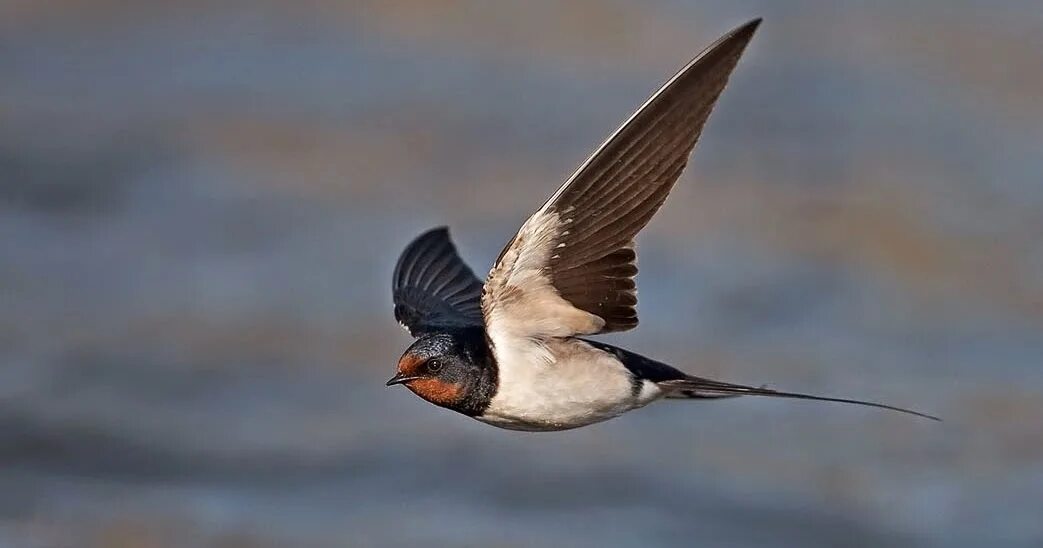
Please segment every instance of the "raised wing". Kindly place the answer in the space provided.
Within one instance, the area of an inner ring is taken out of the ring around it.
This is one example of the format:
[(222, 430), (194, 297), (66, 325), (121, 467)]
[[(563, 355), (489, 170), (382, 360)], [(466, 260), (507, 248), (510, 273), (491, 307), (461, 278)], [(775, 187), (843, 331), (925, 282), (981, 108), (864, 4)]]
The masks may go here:
[(761, 21), (757, 19), (737, 28), (706, 49), (665, 84), (609, 137), (523, 226), (503, 251), (489, 274), (482, 303), (486, 324), (494, 344), (503, 336), (533, 338), (558, 337), (627, 330), (637, 325), (635, 277), (637, 270), (633, 239), (660, 207), (685, 166), (706, 121), (737, 62)]
[(481, 299), (482, 284), (460, 257), (450, 239), (447, 227), (438, 227), (422, 234), (408, 245), (398, 260), (393, 276), (393, 287), (394, 313), (397, 320), (415, 337), (432, 332), (461, 327), (482, 325)]

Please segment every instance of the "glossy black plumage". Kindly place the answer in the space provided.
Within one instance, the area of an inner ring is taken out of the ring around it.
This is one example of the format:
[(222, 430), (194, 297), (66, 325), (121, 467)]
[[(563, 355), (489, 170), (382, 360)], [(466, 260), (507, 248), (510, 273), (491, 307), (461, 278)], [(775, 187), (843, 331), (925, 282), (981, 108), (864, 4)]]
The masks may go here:
[[(479, 416), (485, 411), (497, 391), (498, 383), (497, 369), (493, 353), (488, 344), (483, 326), (476, 326), (422, 335), (407, 350), (406, 354), (418, 362), (424, 363), (433, 358), (441, 360), (441, 369), (436, 372), (422, 372), (438, 379), (443, 383), (460, 387), (451, 401), (439, 401), (439, 405), (471, 417)], [(401, 383), (397, 376), (389, 381), (389, 385)], [(419, 371), (409, 371), (406, 376), (418, 375)]]
[(395, 268), (392, 285), (395, 317), (415, 337), (428, 333), (482, 325), (481, 297), (482, 283), (460, 257), (449, 237), (448, 228), (440, 227), (424, 233), (411, 242), (402, 253)]

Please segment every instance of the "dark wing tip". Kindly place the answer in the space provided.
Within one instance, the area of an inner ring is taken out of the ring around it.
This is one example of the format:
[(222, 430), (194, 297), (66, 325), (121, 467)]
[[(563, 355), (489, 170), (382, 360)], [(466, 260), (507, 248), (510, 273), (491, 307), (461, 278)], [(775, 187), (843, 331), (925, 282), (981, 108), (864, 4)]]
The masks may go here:
[(750, 41), (764, 19), (756, 18), (732, 30), (705, 49), (699, 57), (709, 56), (717, 52), (726, 55), (730, 54), (735, 55), (741, 54)]
[(743, 37), (748, 41), (759, 27), (763, 21), (763, 18), (757, 17), (735, 28), (719, 40), (720, 43), (738, 37)]
[(685, 73), (689, 69), (693, 69), (697, 66), (706, 64), (713, 65), (726, 59), (732, 59), (725, 70), (730, 73), (762, 22), (762, 18), (756, 18), (733, 29), (707, 47), (689, 63), (680, 73)]
[(422, 233), (415, 238), (414, 242), (422, 241), (436, 237), (443, 238), (449, 238), (449, 227), (445, 225), (441, 225), (430, 229)]

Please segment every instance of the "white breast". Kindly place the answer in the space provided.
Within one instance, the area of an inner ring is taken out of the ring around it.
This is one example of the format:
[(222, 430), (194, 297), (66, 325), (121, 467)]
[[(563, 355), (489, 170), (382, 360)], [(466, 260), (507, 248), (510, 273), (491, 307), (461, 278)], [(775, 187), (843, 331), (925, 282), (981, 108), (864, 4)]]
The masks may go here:
[(479, 420), (504, 428), (529, 431), (562, 430), (599, 422), (644, 405), (662, 396), (662, 392), (652, 383), (646, 382), (636, 391), (630, 374), (615, 356), (575, 339), (555, 339), (543, 344), (532, 341), (512, 345), (508, 348), (495, 348), (498, 365), (498, 391)]

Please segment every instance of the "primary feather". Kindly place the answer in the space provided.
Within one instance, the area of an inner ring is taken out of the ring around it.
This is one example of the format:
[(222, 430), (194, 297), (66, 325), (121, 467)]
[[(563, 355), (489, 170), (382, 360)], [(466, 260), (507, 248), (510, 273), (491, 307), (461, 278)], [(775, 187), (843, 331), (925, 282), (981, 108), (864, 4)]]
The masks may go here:
[(686, 165), (702, 129), (737, 62), (761, 20), (754, 20), (729, 33), (705, 50), (660, 88), (576, 170), (542, 207), (528, 219), (501, 253), (488, 277), (482, 306), (486, 324), (494, 343), (510, 343), (505, 339), (560, 337), (628, 330), (637, 325), (636, 258), (633, 239), (661, 206)]
[(459, 256), (449, 237), (448, 229), (440, 227), (428, 231), (418, 237), (406, 247), (399, 259), (393, 275), (393, 296), (395, 318), (415, 336), (451, 328), (483, 325), (480, 302), (483, 285)]

